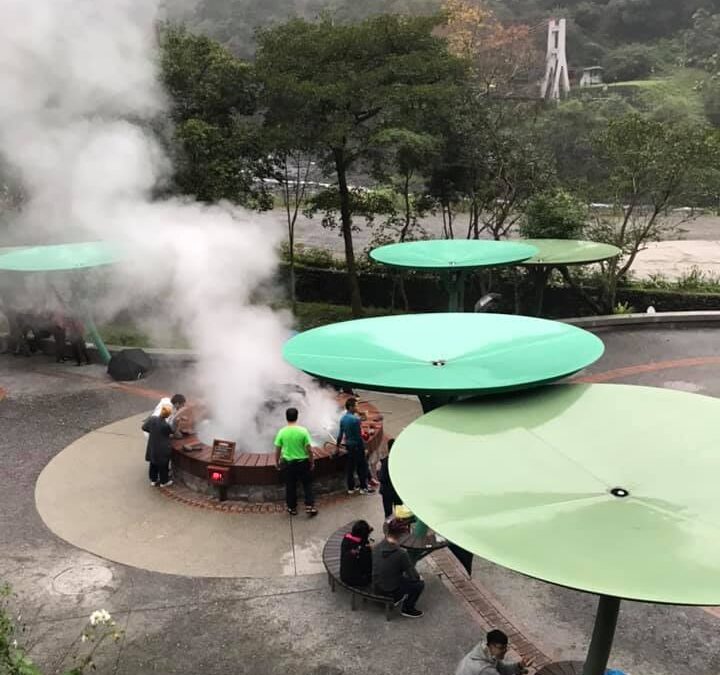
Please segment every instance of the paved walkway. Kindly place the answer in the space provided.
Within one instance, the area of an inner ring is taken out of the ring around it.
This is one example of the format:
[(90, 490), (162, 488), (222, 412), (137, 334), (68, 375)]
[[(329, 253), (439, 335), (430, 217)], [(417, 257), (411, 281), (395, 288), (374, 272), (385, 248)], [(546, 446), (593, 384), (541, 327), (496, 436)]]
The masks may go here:
[[(177, 488), (158, 490), (149, 485), (144, 457), (145, 443), (140, 427), (145, 413), (118, 421), (82, 436), (53, 458), (41, 473), (36, 485), (35, 499), (38, 512), (49, 529), (67, 542), (106, 559), (158, 572), (200, 577), (264, 577), (322, 573), (321, 551), (328, 534), (353, 518), (365, 518), (380, 532), (383, 518), (381, 499), (376, 495), (333, 498), (326, 506), (320, 501), (320, 515), (311, 520), (302, 514), (292, 519), (284, 513), (240, 514), (193, 508), (168, 498)], [(390, 434), (421, 414), (419, 405), (410, 399), (374, 396), (373, 403), (386, 412)]]
[[(345, 500), (326, 509), (314, 522), (265, 513), (251, 518), (284, 537), (282, 547), (267, 546), (267, 530), (254, 529), (245, 537), (247, 515), (210, 514), (176, 504), (147, 487), (137, 422), (150, 403), (141, 390), (171, 391), (183, 377), (181, 373), (154, 372), (148, 381), (119, 388), (108, 384), (100, 369), (57, 368), (40, 360), (0, 358), (0, 386), (8, 391), (0, 406), (3, 442), (0, 448), (0, 578), (14, 585), (27, 627), (24, 637), (50, 673), (68, 663), (86, 618), (92, 610), (106, 606), (120, 621), (126, 636), (101, 659), (99, 672), (133, 675), (163, 674), (294, 673), (301, 675), (373, 675), (383, 673), (452, 673), (457, 661), (490, 623), (506, 626), (525, 653), (538, 648), (550, 658), (577, 659), (583, 655), (590, 632), (595, 598), (537, 582), (477, 560), (473, 582), (440, 580), (432, 573), (448, 561), (431, 556), (424, 570), (429, 584), (421, 604), (429, 613), (422, 621), (399, 620), (386, 624), (379, 609), (369, 606), (353, 614), (345, 593), (330, 594), (323, 574), (312, 572), (318, 561), (311, 544), (349, 517)], [(624, 603), (612, 663), (633, 675), (710, 675), (720, 672), (720, 633), (715, 610)], [(720, 353), (715, 329), (604, 332), (607, 354), (585, 377), (688, 389), (720, 396)], [(236, 577), (202, 571), (191, 576), (179, 569), (186, 561), (172, 560), (161, 550), (182, 541), (186, 530), (202, 537), (198, 522), (215, 522), (228, 546), (212, 556), (196, 551), (195, 540), (175, 557), (189, 556), (189, 564), (224, 569), (237, 563), (223, 558), (252, 557), (265, 546), (269, 563), (265, 570)], [(89, 552), (98, 542), (88, 540), (83, 551), (47, 529), (44, 519), (55, 529), (62, 527), (116, 549), (103, 557)], [(406, 407), (397, 417), (385, 409), (390, 434), (413, 416), (411, 399), (396, 399), (392, 404)], [(380, 509), (378, 499), (357, 497), (351, 503), (354, 510)], [(78, 509), (72, 486), (95, 495)], [(130, 497), (110, 509), (110, 486)], [(156, 573), (158, 561), (175, 567), (177, 574)], [(115, 477), (98, 451), (111, 452)], [(145, 560), (128, 561), (134, 548), (144, 550)], [(118, 523), (130, 513), (123, 532)], [(173, 527), (165, 527), (164, 517), (173, 519)], [(282, 557), (295, 558), (292, 568)]]

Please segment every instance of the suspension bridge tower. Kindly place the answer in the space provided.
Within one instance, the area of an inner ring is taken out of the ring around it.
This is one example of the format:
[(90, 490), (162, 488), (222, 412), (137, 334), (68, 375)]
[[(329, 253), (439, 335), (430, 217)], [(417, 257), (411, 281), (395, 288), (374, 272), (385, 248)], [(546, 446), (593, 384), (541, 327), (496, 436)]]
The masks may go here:
[(551, 19), (548, 24), (548, 37), (545, 75), (541, 85), (541, 96), (546, 100), (552, 100), (556, 101), (569, 94), (570, 90), (566, 50), (566, 19)]

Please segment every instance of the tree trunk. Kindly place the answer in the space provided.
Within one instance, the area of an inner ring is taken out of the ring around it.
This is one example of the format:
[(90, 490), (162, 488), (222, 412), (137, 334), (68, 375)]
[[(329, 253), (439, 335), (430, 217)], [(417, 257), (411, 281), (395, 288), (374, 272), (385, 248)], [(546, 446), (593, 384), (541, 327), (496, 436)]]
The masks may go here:
[(297, 310), (296, 287), (295, 253), (294, 244), (294, 232), (291, 231), (289, 238), (290, 278), (289, 284), (290, 286), (291, 308), (294, 317)]
[(352, 218), (350, 192), (347, 183), (345, 153), (343, 148), (336, 148), (333, 152), (338, 183), (341, 217), (341, 227), (344, 243), (348, 279), (350, 287), (352, 317), (359, 318), (363, 313), (362, 302), (354, 252), (352, 233)]

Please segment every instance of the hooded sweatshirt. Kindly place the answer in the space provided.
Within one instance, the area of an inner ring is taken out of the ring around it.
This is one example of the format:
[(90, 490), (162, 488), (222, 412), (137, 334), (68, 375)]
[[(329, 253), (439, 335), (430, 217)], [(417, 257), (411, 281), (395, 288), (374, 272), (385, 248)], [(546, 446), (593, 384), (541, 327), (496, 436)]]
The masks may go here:
[(486, 645), (482, 642), (477, 644), (473, 650), (466, 655), (458, 665), (455, 675), (521, 675), (524, 671), (519, 664), (509, 664), (499, 661), (488, 653)]
[(367, 542), (351, 533), (347, 533), (342, 540), (341, 547), (340, 577), (343, 582), (355, 587), (361, 587), (369, 585), (371, 580), (372, 562), (372, 554), (371, 549)]
[(400, 588), (401, 581), (404, 576), (411, 580), (418, 580), (419, 576), (406, 551), (396, 544), (385, 539), (374, 547), (372, 555), (372, 575), (373, 585), (376, 590), (384, 594), (392, 594)]

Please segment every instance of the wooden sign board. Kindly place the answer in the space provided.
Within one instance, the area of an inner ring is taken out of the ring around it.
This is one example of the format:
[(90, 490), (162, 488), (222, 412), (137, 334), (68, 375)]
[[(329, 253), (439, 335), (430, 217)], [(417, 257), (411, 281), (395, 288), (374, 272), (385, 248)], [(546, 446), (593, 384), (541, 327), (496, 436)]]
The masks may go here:
[(235, 442), (216, 439), (213, 442), (210, 462), (227, 465), (234, 465), (236, 446)]

